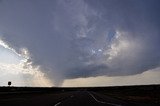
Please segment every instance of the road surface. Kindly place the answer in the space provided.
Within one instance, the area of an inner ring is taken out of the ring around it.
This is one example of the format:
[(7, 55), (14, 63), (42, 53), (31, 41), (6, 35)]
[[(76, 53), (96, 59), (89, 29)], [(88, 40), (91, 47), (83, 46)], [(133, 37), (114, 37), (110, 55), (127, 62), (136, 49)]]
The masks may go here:
[(119, 100), (105, 95), (94, 92), (88, 91), (74, 91), (72, 92), (57, 93), (39, 94), (18, 94), (3, 96), (0, 97), (0, 106), (135, 106), (135, 104), (128, 103), (125, 101)]
[(95, 92), (80, 91), (78, 92), (73, 93), (70, 97), (69, 97), (61, 101), (57, 102), (54, 106), (83, 106), (81, 105), (88, 106), (124, 106), (128, 104), (122, 101), (117, 100), (103, 95), (95, 93)]

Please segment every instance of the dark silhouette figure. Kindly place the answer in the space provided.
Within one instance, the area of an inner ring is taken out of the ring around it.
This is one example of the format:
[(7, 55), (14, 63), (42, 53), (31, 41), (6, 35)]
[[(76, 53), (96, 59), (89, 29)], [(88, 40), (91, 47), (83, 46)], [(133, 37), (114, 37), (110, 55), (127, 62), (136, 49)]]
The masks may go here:
[(9, 88), (11, 85), (11, 81), (8, 81)]

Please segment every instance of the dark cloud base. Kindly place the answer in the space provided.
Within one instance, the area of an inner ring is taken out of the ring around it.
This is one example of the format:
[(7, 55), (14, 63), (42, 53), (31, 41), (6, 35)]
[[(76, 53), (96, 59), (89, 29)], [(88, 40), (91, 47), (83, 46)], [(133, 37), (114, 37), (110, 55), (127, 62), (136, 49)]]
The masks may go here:
[(33, 66), (39, 65), (41, 69), (50, 79), (54, 81), (57, 86), (62, 83), (64, 79), (69, 79), (85, 77), (92, 77), (105, 75), (108, 76), (121, 76), (139, 74), (143, 72), (160, 66), (160, 38), (159, 34), (160, 24), (160, 17), (159, 12), (160, 8), (159, 4), (160, 4), (159, 0), (125, 0), (121, 1), (117, 0), (99, 0), (101, 1), (93, 0), (66, 0), (44, 1), (34, 1), (30, 0), (24, 1), (15, 1), (0, 1), (0, 30), (3, 35), (3, 37), (18, 53), (20, 48), (27, 48), (31, 55), (29, 62), (32, 62)]

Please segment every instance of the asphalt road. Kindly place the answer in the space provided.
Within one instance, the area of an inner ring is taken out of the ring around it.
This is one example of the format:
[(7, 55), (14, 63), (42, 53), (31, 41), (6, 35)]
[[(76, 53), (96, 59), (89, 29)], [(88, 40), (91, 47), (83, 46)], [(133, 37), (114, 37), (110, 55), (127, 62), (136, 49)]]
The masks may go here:
[(8, 96), (3, 95), (4, 97), (1, 96), (0, 101), (0, 106), (134, 106), (135, 104), (128, 103), (125, 101), (119, 100), (105, 95), (94, 92), (88, 91), (75, 91), (71, 92), (59, 93), (41, 94), (21, 94), (15, 95), (17, 94), (11, 95), (6, 95)]
[(128, 104), (122, 101), (117, 100), (103, 95), (92, 92), (82, 91), (78, 91), (80, 92), (76, 92), (74, 93), (69, 97), (61, 101), (57, 102), (54, 106), (84, 106), (82, 105), (87, 106), (124, 106)]

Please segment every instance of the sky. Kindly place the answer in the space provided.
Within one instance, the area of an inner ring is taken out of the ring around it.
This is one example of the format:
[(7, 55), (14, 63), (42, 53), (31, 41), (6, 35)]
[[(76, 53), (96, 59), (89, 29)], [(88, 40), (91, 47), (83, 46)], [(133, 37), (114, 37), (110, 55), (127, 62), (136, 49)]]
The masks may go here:
[(159, 15), (160, 7), (160, 0), (0, 0), (0, 86), (7, 86), (7, 81), (12, 81), (12, 86), (60, 86), (64, 87), (69, 86), (75, 87), (84, 86), (110, 86), (133, 85), (156, 84), (160, 84), (160, 29), (160, 13)]

